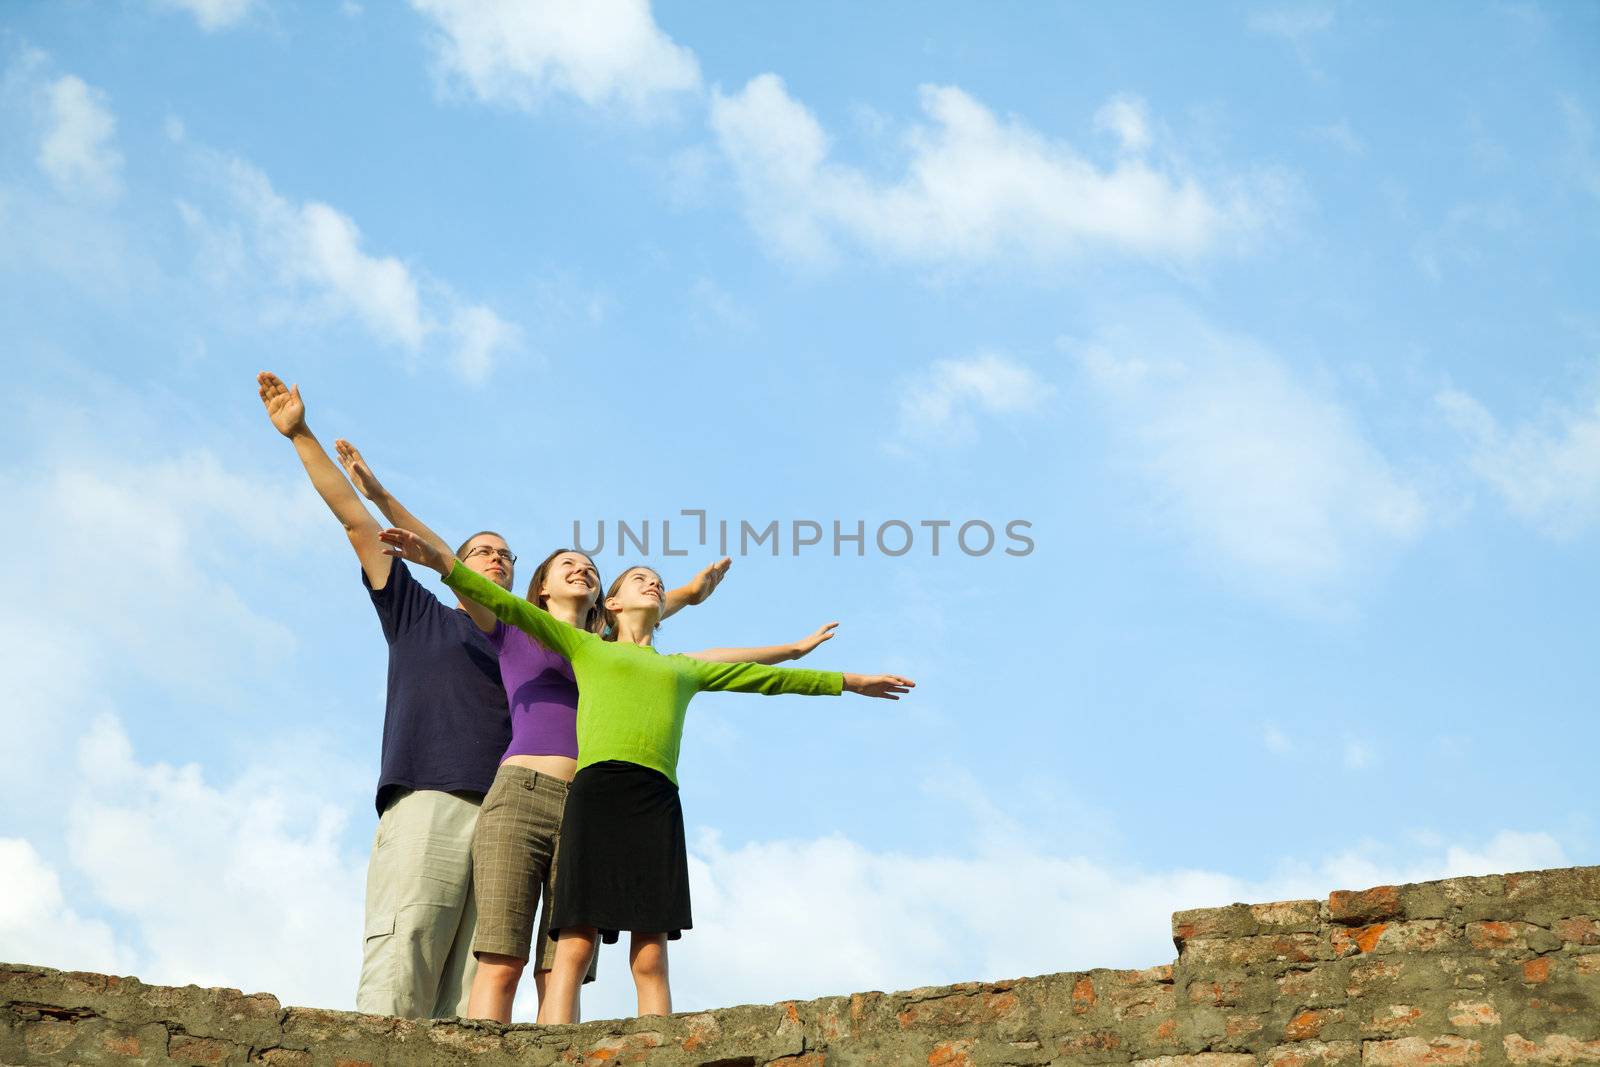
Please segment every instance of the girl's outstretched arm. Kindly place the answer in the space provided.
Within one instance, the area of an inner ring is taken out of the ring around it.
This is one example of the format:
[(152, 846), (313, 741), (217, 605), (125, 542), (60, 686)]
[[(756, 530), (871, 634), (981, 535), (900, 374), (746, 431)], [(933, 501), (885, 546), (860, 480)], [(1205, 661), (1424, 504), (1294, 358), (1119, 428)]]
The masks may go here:
[(837, 622), (830, 622), (801, 640), (784, 645), (735, 648), (712, 648), (686, 654), (689, 658), (710, 662), (747, 662), (770, 665), (804, 657), (821, 644), (833, 637)]
[(735, 663), (697, 662), (695, 666), (695, 680), (700, 690), (747, 692), (764, 694), (835, 695), (845, 692), (896, 700), (916, 684), (909, 679), (893, 675), (863, 675), (795, 668), (776, 667), (747, 662)]
[(503, 589), (487, 578), (465, 566), (452, 555), (408, 530), (392, 527), (379, 534), (387, 553), (430, 568), (444, 576), (445, 584), (460, 595), (477, 601), (487, 607), (500, 619), (525, 631), (547, 647), (570, 660), (586, 641), (599, 641), (598, 637), (555, 618), (534, 604)]
[(666, 594), (662, 614), (663, 620), (685, 607), (702, 603), (712, 594), (731, 566), (731, 557), (726, 557), (709, 565), (683, 586), (670, 590)]
[[(338, 458), (350, 481), (364, 497), (376, 505), (391, 526), (410, 531), (430, 543), (445, 557), (453, 556), (453, 552), (447, 542), (412, 513), (381, 484), (357, 448), (346, 439), (336, 439), (334, 443)], [(463, 598), (462, 605), (479, 629), (487, 634), (495, 629), (496, 618), (490, 610), (470, 598)]]

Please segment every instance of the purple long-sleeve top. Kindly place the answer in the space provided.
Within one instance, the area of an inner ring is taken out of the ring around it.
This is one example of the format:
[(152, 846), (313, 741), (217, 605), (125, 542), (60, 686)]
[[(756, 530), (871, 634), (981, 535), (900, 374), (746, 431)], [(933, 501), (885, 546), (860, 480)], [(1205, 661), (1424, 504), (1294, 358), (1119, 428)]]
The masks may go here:
[(489, 638), (497, 653), (500, 672), (509, 705), (512, 737), (501, 761), (515, 755), (556, 755), (576, 759), (578, 755), (576, 724), (578, 689), (571, 664), (567, 659), (547, 649), (522, 630), (499, 621)]

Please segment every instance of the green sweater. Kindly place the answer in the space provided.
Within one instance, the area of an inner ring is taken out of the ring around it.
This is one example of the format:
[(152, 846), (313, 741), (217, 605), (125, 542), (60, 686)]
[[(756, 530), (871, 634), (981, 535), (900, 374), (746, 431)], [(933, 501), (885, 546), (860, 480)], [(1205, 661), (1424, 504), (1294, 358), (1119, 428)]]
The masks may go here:
[(843, 679), (839, 672), (774, 667), (752, 663), (703, 662), (680, 654), (662, 655), (654, 647), (606, 640), (568, 624), (457, 562), (444, 582), (454, 591), (487, 607), (502, 621), (521, 629), (571, 662), (579, 689), (578, 716), (579, 769), (606, 760), (621, 760), (657, 770), (674, 782), (688, 703), (699, 691), (735, 691), (767, 694), (840, 695)]

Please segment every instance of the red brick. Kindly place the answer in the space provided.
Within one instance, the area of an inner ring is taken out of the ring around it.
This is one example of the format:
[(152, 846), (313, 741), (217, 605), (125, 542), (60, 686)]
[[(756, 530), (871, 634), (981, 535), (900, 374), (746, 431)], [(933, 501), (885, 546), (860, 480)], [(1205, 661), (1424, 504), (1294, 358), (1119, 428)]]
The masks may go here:
[(1336, 891), (1330, 894), (1328, 902), (1330, 920), (1337, 922), (1347, 922), (1396, 917), (1402, 913), (1398, 886), (1381, 886), (1359, 892)]
[(1480, 1026), (1498, 1026), (1501, 1022), (1501, 1016), (1491, 1003), (1480, 1001), (1463, 1001), (1452, 1002), (1448, 1010), (1448, 1018), (1453, 1025), (1460, 1028), (1474, 1028)]
[(1447, 1035), (1429, 1039), (1410, 1037), (1391, 1040), (1367, 1042), (1363, 1049), (1363, 1064), (1375, 1067), (1421, 1067), (1425, 1065), (1448, 1065), (1477, 1063), (1481, 1058), (1482, 1050), (1480, 1041)]
[(1286, 1041), (1300, 1041), (1313, 1039), (1319, 1036), (1323, 1027), (1328, 1022), (1328, 1012), (1319, 1010), (1301, 1011), (1291, 1018), (1285, 1026), (1284, 1036)]
[(1065, 1055), (1073, 1055), (1087, 1052), (1115, 1050), (1121, 1046), (1122, 1039), (1116, 1032), (1109, 1030), (1097, 1030), (1062, 1038), (1058, 1043), (1058, 1050)]
[(1243, 992), (1243, 980), (1232, 980), (1227, 982), (1205, 981), (1192, 983), (1189, 987), (1186, 995), (1191, 1003), (1215, 1006), (1231, 1006), (1237, 1003)]
[(1600, 921), (1586, 916), (1580, 916), (1560, 920), (1553, 925), (1553, 932), (1566, 943), (1589, 946), (1600, 945)]
[(826, 1061), (826, 1054), (821, 1051), (811, 1051), (781, 1057), (767, 1062), (767, 1067), (825, 1067)]
[(218, 1067), (225, 1062), (229, 1055), (230, 1047), (227, 1043), (214, 1039), (180, 1034), (174, 1034), (170, 1040), (168, 1052), (169, 1058), (175, 1061), (200, 1067)]
[(1453, 947), (1460, 941), (1460, 934), (1454, 926), (1441, 920), (1425, 919), (1394, 923), (1381, 923), (1366, 927), (1352, 933), (1335, 927), (1330, 937), (1335, 955), (1341, 957), (1355, 954), (1388, 953), (1426, 953)]
[(1523, 980), (1530, 984), (1542, 984), (1549, 978), (1550, 960), (1546, 957), (1540, 957), (1524, 962), (1522, 966)]
[(1267, 1054), (1267, 1067), (1354, 1067), (1360, 1060), (1359, 1046), (1353, 1041), (1327, 1042), (1309, 1041), (1290, 1045), (1279, 1046)]
[(72, 1023), (49, 1018), (44, 1018), (25, 1024), (25, 1045), (30, 1052), (42, 1055), (52, 1055), (61, 1051), (71, 1044), (77, 1033)]
[(1082, 977), (1075, 983), (1072, 991), (1073, 1011), (1077, 1014), (1085, 1014), (1094, 1008), (1098, 999), (1092, 980), (1087, 977)]
[(256, 1058), (260, 1063), (275, 1067), (311, 1067), (313, 1060), (311, 1053), (307, 1051), (279, 1048), (272, 1048), (259, 1053)]
[(928, 1067), (972, 1067), (973, 1060), (970, 1054), (974, 1043), (971, 1038), (942, 1042), (934, 1046), (927, 1058)]
[(1390, 982), (1398, 978), (1404, 972), (1404, 964), (1400, 962), (1391, 962), (1377, 957), (1371, 961), (1351, 966), (1346, 992), (1349, 997), (1362, 997), (1373, 986)]
[(897, 1014), (899, 1024), (904, 1029), (922, 1026), (946, 1027), (994, 1023), (1015, 1013), (1019, 1005), (1017, 995), (1008, 991), (946, 996), (913, 1003)]
[(1363, 1033), (1389, 1035), (1403, 1033), (1411, 1029), (1423, 1013), (1421, 1009), (1411, 1005), (1401, 1004), (1390, 1004), (1378, 1009), (1363, 1023), (1361, 1028)]
[(133, 1035), (106, 1034), (103, 1039), (103, 1047), (109, 1053), (121, 1056), (137, 1057), (142, 1054), (141, 1044), (138, 1038)]
[(1537, 1043), (1526, 1039), (1519, 1034), (1513, 1033), (1503, 1037), (1503, 1046), (1508, 1060), (1514, 1064), (1567, 1064), (1600, 1062), (1600, 1040), (1585, 1041), (1566, 1035), (1549, 1035)]
[(1341, 929), (1335, 929), (1330, 936), (1335, 955), (1340, 957), (1357, 953), (1371, 954), (1376, 947), (1383, 933), (1389, 927), (1388, 923), (1379, 923), (1366, 926), (1352, 932)]
[[(1263, 1029), (1264, 1023), (1259, 1017), (1251, 1015), (1237, 1015), (1226, 1018), (1226, 1034), (1228, 1038), (1234, 1039), (1258, 1032)], [(1171, 1034), (1161, 1034), (1158, 1030), (1158, 1036), (1167, 1038)]]

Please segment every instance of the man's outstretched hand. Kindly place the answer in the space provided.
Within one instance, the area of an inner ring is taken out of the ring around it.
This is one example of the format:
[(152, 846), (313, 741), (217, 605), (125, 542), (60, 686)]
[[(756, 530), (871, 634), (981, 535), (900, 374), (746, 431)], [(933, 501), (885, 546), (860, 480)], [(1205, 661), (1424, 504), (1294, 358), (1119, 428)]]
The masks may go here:
[(257, 377), (259, 395), (275, 428), (287, 438), (306, 431), (305, 409), (299, 393), (298, 386), (288, 387), (275, 375), (269, 372), (260, 372)]
[(407, 530), (390, 527), (379, 534), (379, 539), (385, 544), (385, 555), (400, 558), (434, 570), (445, 576), (449, 575), (454, 559), (427, 540)]
[(846, 673), (843, 676), (843, 690), (867, 696), (896, 700), (916, 685), (913, 681), (903, 677), (891, 675), (868, 676)]

